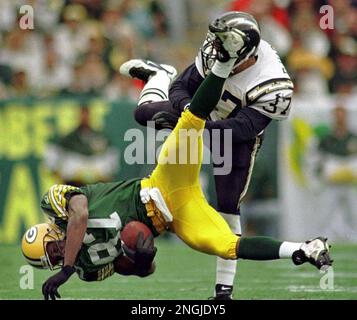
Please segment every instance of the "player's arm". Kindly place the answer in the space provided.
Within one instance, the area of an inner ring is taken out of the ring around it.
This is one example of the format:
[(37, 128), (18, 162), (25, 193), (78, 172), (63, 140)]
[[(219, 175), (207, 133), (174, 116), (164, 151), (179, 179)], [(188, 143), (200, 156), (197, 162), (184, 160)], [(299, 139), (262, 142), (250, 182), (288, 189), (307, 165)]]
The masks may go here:
[(139, 268), (137, 264), (134, 263), (131, 259), (124, 255), (120, 255), (122, 256), (118, 256), (113, 262), (114, 264), (114, 271), (119, 274), (122, 275), (126, 276), (130, 276), (132, 275), (142, 277), (146, 277), (155, 272), (156, 266), (154, 261), (152, 261), (149, 267), (145, 269), (141, 268)]
[(66, 241), (64, 265), (60, 272), (49, 278), (42, 286), (42, 292), (46, 300), (60, 298), (58, 291), (58, 287), (67, 281), (75, 271), (73, 266), (82, 243), (87, 224), (88, 214), (87, 199), (81, 190), (82, 189), (67, 185), (53, 185), (44, 196), (41, 202), (41, 207), (44, 211), (44, 212), (57, 221), (67, 222)]
[(78, 194), (71, 197), (69, 202), (68, 211), (68, 221), (66, 235), (66, 241), (64, 261), (64, 266), (68, 266), (73, 267), (75, 263), (77, 255), (82, 245), (85, 233), (87, 228), (88, 216), (88, 202), (86, 196), (82, 194)]
[(204, 80), (197, 69), (194, 63), (187, 68), (186, 68), (172, 84), (169, 90), (169, 99), (173, 106), (173, 108), (182, 112), (187, 104), (189, 104), (194, 94), (197, 90), (200, 85)]
[(113, 275), (115, 273), (125, 276), (133, 276), (146, 277), (150, 275), (154, 272), (156, 267), (153, 261), (150, 266), (147, 270), (139, 270), (136, 265), (131, 259), (124, 255), (119, 255), (121, 256), (116, 257), (113, 262), (100, 266), (95, 270), (88, 271), (83, 269), (76, 270), (80, 279), (87, 282), (102, 281)]
[(232, 137), (233, 141), (237, 143), (241, 142), (248, 141), (255, 138), (260, 132), (266, 128), (271, 121), (270, 118), (251, 108), (244, 108), (239, 111), (235, 117), (221, 120), (213, 121), (206, 121), (206, 127), (210, 132), (214, 129), (232, 129)]
[[(216, 121), (206, 121), (206, 128), (210, 130), (215, 129), (232, 129), (233, 142), (241, 142), (253, 139), (255, 137), (270, 123), (272, 119), (277, 120), (282, 120), (287, 118), (289, 114), (291, 101), (293, 92), (292, 90), (293, 86), (290, 80), (281, 80), (268, 83), (265, 86), (261, 85), (254, 89), (250, 90), (247, 95), (248, 106), (243, 108), (238, 111), (235, 117)], [(275, 91), (274, 87), (279, 85), (284, 89)]]
[(73, 267), (78, 253), (81, 247), (87, 226), (88, 216), (88, 202), (87, 198), (79, 188), (67, 185), (56, 184), (52, 186), (44, 196), (41, 202), (41, 207), (47, 215), (59, 222), (67, 223), (66, 230), (66, 243), (64, 261), (64, 266)]

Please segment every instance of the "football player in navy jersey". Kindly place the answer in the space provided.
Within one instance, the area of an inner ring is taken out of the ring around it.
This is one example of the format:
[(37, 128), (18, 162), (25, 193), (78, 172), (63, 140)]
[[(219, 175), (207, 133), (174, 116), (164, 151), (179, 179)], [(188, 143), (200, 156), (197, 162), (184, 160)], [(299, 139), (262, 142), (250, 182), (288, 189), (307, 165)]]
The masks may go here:
[[(232, 129), (232, 145), (229, 156), (232, 161), (232, 169), (227, 175), (214, 175), (217, 198), (217, 209), (227, 222), (234, 233), (241, 235), (240, 214), (240, 205), (249, 185), (257, 152), (261, 144), (264, 131), (272, 120), (283, 120), (288, 118), (293, 90), (293, 84), (276, 51), (265, 41), (261, 39), (258, 23), (252, 16), (246, 13), (234, 11), (225, 13), (216, 19), (213, 23), (224, 23), (231, 28), (244, 32), (248, 40), (248, 45), (240, 52), (230, 76), (226, 80), (221, 93), (221, 98), (207, 120), (205, 126), (210, 132), (214, 129), (222, 130), (227, 129)], [(174, 127), (181, 113), (190, 102), (196, 91), (204, 79), (210, 72), (219, 52), (220, 41), (214, 32), (209, 31), (205, 40), (194, 62), (176, 78), (177, 73), (174, 67), (140, 59), (129, 60), (121, 66), (120, 70), (122, 74), (143, 80), (146, 84), (143, 89), (134, 115), (137, 122), (145, 126), (147, 121), (154, 120), (157, 129)], [(217, 257), (216, 285), (214, 299), (232, 299), (233, 286), (237, 261), (229, 261)], [(220, 146), (224, 146), (224, 135), (220, 134)], [(222, 150), (215, 150), (211, 148), (211, 151), (222, 152)]]

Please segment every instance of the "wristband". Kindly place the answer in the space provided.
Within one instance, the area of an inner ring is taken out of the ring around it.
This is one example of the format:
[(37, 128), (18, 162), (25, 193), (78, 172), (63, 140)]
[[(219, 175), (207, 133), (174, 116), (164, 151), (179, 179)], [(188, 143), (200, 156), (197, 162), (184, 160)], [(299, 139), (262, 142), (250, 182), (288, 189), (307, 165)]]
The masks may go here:
[(225, 62), (224, 63), (217, 60), (215, 62), (212, 68), (212, 73), (221, 78), (228, 78), (233, 68), (236, 59), (230, 59), (229, 61)]

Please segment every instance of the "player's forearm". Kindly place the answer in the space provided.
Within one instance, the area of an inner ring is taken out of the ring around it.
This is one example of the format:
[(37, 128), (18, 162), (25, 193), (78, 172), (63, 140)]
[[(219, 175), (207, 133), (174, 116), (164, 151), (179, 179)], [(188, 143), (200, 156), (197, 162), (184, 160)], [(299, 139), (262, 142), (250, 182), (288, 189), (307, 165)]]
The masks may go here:
[(234, 63), (233, 58), (227, 62), (216, 61), (213, 67), (211, 72), (205, 79), (201, 84), (199, 88), (195, 94), (193, 98), (189, 108), (191, 112), (202, 119), (206, 119), (213, 110), (219, 101), (220, 100), (222, 91), (226, 78), (228, 78), (231, 71)]
[(212, 121), (206, 121), (206, 127), (210, 132), (214, 129), (224, 130), (228, 129), (232, 129), (232, 138), (235, 143), (239, 143), (253, 139), (263, 130), (264, 130), (271, 121), (271, 119), (261, 114), (253, 109), (245, 108), (248, 110), (241, 110), (236, 117), (222, 120)]
[(190, 102), (194, 94), (204, 79), (202, 77), (199, 73), (194, 63), (181, 73), (179, 77), (171, 84), (169, 91), (169, 99), (173, 106), (173, 108), (181, 112), (183, 111), (185, 106)]
[(189, 92), (188, 90), (187, 83), (179, 79), (172, 83), (172, 84), (169, 91), (169, 100), (171, 101), (173, 108), (181, 112), (183, 111), (185, 106), (191, 101), (192, 97)]
[(116, 257), (114, 261), (113, 260), (114, 267), (114, 271), (119, 274), (121, 275), (128, 276), (133, 276), (131, 275), (142, 277), (146, 277), (150, 275), (155, 272), (156, 266), (154, 261), (151, 263), (149, 268), (147, 269), (143, 269), (141, 268), (130, 259), (126, 256), (123, 255)]
[(70, 200), (69, 207), (69, 217), (67, 226), (66, 237), (66, 243), (64, 261), (64, 265), (74, 266), (77, 255), (82, 245), (84, 236), (87, 228), (88, 214), (88, 207), (87, 198), (83, 195), (76, 195)]
[(221, 92), (225, 81), (225, 79), (217, 76), (212, 73), (207, 76), (194, 96), (191, 103), (189, 107), (190, 111), (197, 116), (203, 119), (207, 118), (219, 101)]

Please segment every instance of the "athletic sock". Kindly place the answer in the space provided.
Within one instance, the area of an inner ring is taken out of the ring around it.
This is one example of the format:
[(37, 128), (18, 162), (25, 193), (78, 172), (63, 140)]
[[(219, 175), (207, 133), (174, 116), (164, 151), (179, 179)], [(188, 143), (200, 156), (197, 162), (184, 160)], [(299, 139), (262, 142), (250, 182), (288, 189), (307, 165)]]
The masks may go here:
[(279, 253), (280, 247), (283, 242), (275, 240), (269, 237), (242, 237), (240, 239), (237, 253), (237, 257), (239, 258), (253, 260), (270, 260), (279, 259), (280, 257)]
[(219, 257), (217, 257), (216, 276), (216, 284), (221, 284), (227, 286), (233, 286), (235, 275), (236, 274), (237, 260), (231, 260), (223, 259)]
[[(221, 284), (225, 286), (233, 286), (237, 265), (237, 260), (228, 260), (217, 257), (216, 276), (216, 284)], [(219, 212), (228, 224), (232, 232), (240, 236), (241, 235), (241, 231), (240, 216), (236, 214), (228, 214), (221, 212)]]
[(280, 258), (290, 258), (292, 257), (294, 252), (300, 249), (303, 244), (303, 243), (292, 242), (284, 241), (281, 245), (279, 250), (279, 254)]
[(271, 260), (283, 258), (292, 258), (294, 252), (300, 249), (303, 243), (294, 242), (280, 241), (273, 239), (269, 237), (242, 237), (240, 240), (237, 254), (238, 258), (253, 260)]

